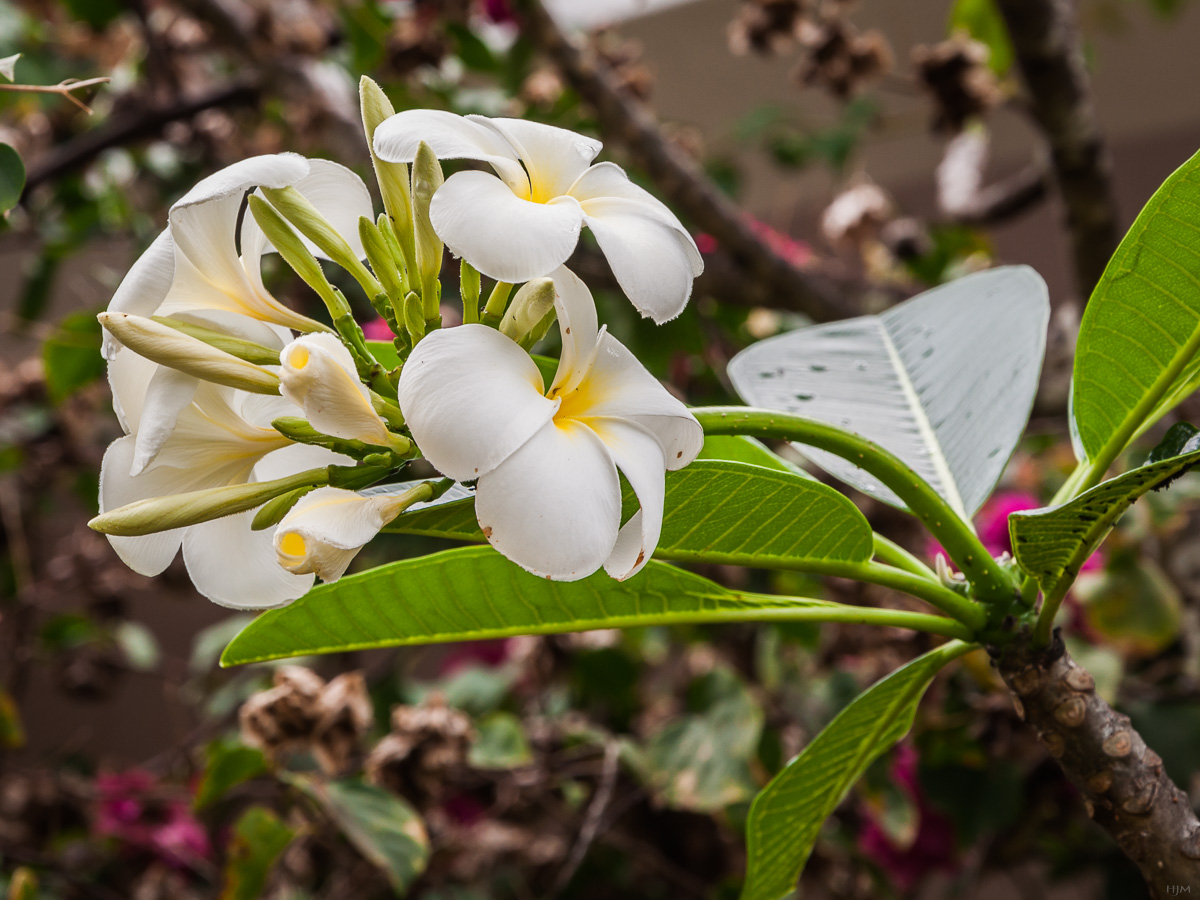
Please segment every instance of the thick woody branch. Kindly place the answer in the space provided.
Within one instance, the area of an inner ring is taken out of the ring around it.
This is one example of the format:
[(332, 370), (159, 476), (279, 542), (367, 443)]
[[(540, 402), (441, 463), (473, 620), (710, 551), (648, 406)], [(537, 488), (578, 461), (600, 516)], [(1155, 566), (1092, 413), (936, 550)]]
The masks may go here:
[(1040, 651), (1021, 641), (992, 653), (1004, 681), (1015, 694), (1018, 713), (1035, 728), (1040, 739), (1082, 795), (1089, 815), (1114, 838), (1126, 855), (1137, 864), (1155, 899), (1172, 897), (1185, 887), (1200, 884), (1200, 824), (1187, 796), (1165, 774), (1162, 761), (1133, 728), (1128, 717), (1115, 711), (1095, 693), (1094, 678), (1070, 658), (1057, 633), (1051, 647)]
[(1066, 221), (1072, 244), (1075, 273), (1081, 295), (1087, 297), (1095, 286), (1118, 243), (1117, 213), (1111, 178), (1111, 162), (1098, 121), (1077, 24), (1075, 0), (997, 0), (1011, 37), (1017, 62), (1029, 96), (1030, 109), (1049, 146), (1055, 179), (1066, 209)]
[(651, 111), (620, 88), (609, 67), (590, 50), (577, 45), (564, 34), (537, 0), (527, 0), (522, 6), (532, 38), (560, 68), (567, 81), (594, 110), (604, 135), (624, 145), (636, 164), (652, 178), (660, 191), (698, 228), (712, 235), (740, 270), (742, 283), (757, 282), (762, 291), (786, 297), (779, 305), (805, 313), (817, 321), (830, 321), (861, 312), (864, 285), (848, 273), (842, 274), (826, 268), (811, 270), (797, 268), (761, 241), (742, 210), (729, 200), (686, 153), (665, 139)]

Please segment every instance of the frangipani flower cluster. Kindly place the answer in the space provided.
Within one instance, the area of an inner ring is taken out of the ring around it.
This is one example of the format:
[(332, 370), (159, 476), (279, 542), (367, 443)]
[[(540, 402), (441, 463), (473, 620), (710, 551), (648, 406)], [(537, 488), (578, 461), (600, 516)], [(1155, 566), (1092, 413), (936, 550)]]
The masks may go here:
[[(101, 476), (101, 515), (93, 522), (132, 569), (151, 576), (165, 570), (180, 549), (196, 588), (219, 604), (245, 608), (276, 607), (344, 574), (360, 549), (404, 510), (471, 494), (481, 529), (493, 547), (530, 572), (556, 580), (580, 579), (601, 568), (619, 580), (638, 573), (655, 550), (662, 525), (666, 472), (689, 464), (704, 439), (697, 421), (599, 322), (589, 289), (563, 265), (587, 223), (636, 307), (659, 322), (678, 315), (701, 263), (693, 241), (671, 212), (609, 163), (591, 164), (601, 146), (589, 138), (535, 123), (418, 110), (395, 114), (376, 85), (363, 79), (363, 115), (386, 211), (376, 219), (366, 185), (337, 163), (286, 154), (244, 160), (203, 180), (171, 208), (168, 226), (131, 269), (102, 318), (115, 409), (126, 434), (107, 449)], [(323, 301), (328, 317), (311, 317), (278, 301), (263, 283), (261, 259), (277, 251)], [(318, 257), (347, 269), (394, 337), (387, 348), (366, 342), (346, 297), (328, 281)], [(441, 328), (441, 243), (462, 257), (463, 326)], [(558, 321), (562, 358), (548, 387), (528, 351)], [(437, 157), (486, 160), (500, 177), (463, 170), (444, 180)], [(446, 478), (414, 482), (406, 469), (421, 455)], [(633, 489), (640, 509), (622, 525), (621, 473)], [(497, 281), (482, 303), (480, 272)]]

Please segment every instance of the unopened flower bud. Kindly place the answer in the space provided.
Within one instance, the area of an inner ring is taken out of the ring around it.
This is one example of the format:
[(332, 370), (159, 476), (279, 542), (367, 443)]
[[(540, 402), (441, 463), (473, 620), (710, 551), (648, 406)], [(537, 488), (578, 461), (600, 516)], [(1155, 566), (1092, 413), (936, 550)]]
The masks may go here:
[(325, 483), (328, 479), (327, 468), (318, 468), (275, 480), (231, 485), (136, 501), (110, 511), (103, 511), (88, 523), (89, 527), (103, 534), (121, 536), (141, 536), (193, 525), (256, 508), (275, 497), (301, 487)]
[(430, 204), (434, 194), (444, 181), (444, 176), (438, 159), (429, 145), (422, 141), (417, 150), (412, 171), (412, 190), (416, 255), (416, 265), (426, 319), (436, 316), (438, 308), (436, 289), (442, 263), (443, 243), (434, 230), (430, 218)]
[(122, 313), (104, 312), (97, 316), (100, 323), (122, 344), (147, 359), (206, 381), (256, 393), (279, 394), (279, 378), (268, 370), (224, 351), (172, 327), (144, 317)]
[(554, 281), (547, 277), (528, 281), (519, 289), (505, 313), (499, 326), (500, 331), (514, 341), (520, 343), (524, 337), (537, 328), (554, 308), (556, 292)]
[(279, 254), (307, 285), (317, 293), (331, 310), (339, 308), (339, 303), (333, 288), (326, 277), (318, 261), (296, 232), (273, 206), (257, 195), (251, 195), (248, 199), (248, 207), (256, 222)]
[(393, 259), (387, 244), (377, 225), (367, 217), (359, 217), (359, 234), (371, 268), (389, 297), (398, 299), (404, 297), (404, 289), (402, 285), (397, 260)]
[(308, 421), (320, 432), (349, 440), (357, 440), (380, 446), (389, 446), (391, 435), (384, 421), (375, 410), (367, 387), (359, 380), (353, 357), (337, 337), (329, 334), (311, 334), (294, 340), (281, 351), (281, 394), (303, 410)]
[(414, 238), (412, 228), (412, 202), (409, 191), (409, 172), (406, 164), (386, 162), (375, 154), (373, 143), (375, 129), (385, 120), (394, 114), (394, 108), (378, 84), (364, 75), (360, 81), (360, 103), (364, 128), (385, 209), (396, 226), (397, 234), (404, 256), (405, 264), (411, 267), (415, 260)]
[(350, 272), (363, 288), (369, 298), (383, 291), (378, 281), (362, 263), (359, 254), (307, 198), (293, 186), (281, 188), (259, 188), (273, 207), (304, 236), (331, 260)]
[(281, 521), (275, 533), (274, 542), (280, 566), (294, 574), (316, 573), (324, 582), (338, 581), (362, 547), (393, 519), (412, 504), (432, 498), (432, 488), (427, 482), (399, 493), (362, 494), (352, 491), (330, 487), (321, 488), (303, 497)]

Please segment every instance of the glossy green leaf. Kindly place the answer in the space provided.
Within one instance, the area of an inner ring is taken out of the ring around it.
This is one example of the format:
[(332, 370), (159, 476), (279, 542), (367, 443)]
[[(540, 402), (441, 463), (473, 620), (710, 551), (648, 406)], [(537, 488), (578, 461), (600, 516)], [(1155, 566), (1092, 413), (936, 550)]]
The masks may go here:
[(1200, 157), (1198, 153), (1172, 174), (1147, 203), (1112, 257), (1084, 312), (1078, 338), (1073, 376), (1072, 423), (1078, 446), (1087, 459), (1112, 462), (1130, 439), (1195, 390), (1200, 381), (1200, 242)]
[(729, 670), (717, 669), (705, 677), (702, 687), (707, 701), (701, 709), (670, 721), (647, 741), (645, 758), (646, 778), (670, 806), (698, 812), (712, 812), (751, 798), (758, 787), (751, 768), (761, 737), (764, 718), (762, 709), (742, 683)]
[(954, 640), (905, 665), (860, 694), (787, 765), (754, 799), (747, 823), (747, 875), (740, 900), (778, 900), (793, 891), (799, 874), (809, 856), (822, 824), (872, 762), (902, 739), (911, 727), (920, 698), (939, 670), (973, 646)]
[[(1026, 266), (1009, 266), (972, 274), (926, 292), (880, 314), (798, 329), (751, 345), (730, 362), (727, 373), (741, 397), (752, 406), (783, 411), (858, 433), (893, 453), (916, 471), (965, 520), (975, 513), (991, 493), (1024, 429), (1038, 383), (1049, 316), (1048, 290), (1038, 274)], [(837, 478), (890, 504), (903, 506), (894, 493), (853, 463), (828, 452), (796, 445), (805, 456)]]
[(5, 213), (15, 207), (19, 201), (25, 185), (26, 176), (24, 164), (18, 152), (10, 145), (0, 142), (0, 214)]
[(737, 593), (696, 575), (654, 560), (637, 576), (619, 583), (601, 571), (577, 582), (555, 582), (531, 575), (487, 547), (467, 547), (386, 565), (316, 588), (289, 606), (261, 614), (228, 645), (221, 659), (225, 666), (303, 655), (385, 647), (657, 624), (767, 620), (809, 609), (815, 612), (845, 608), (825, 601)]
[(745, 463), (784, 472), (794, 473), (806, 477), (811, 477), (803, 470), (775, 454), (759, 441), (748, 436), (720, 435), (710, 435), (705, 438), (703, 446), (696, 460), (722, 460)]
[(1036, 578), (1043, 592), (1050, 595), (1064, 577), (1074, 580), (1081, 567), (1120, 517), (1134, 502), (1150, 490), (1161, 488), (1200, 462), (1200, 433), (1187, 423), (1176, 423), (1143, 465), (1100, 484), (1062, 505), (1012, 514), (1008, 519), (1015, 559), (1024, 571)]
[(243, 744), (235, 739), (212, 741), (206, 749), (206, 765), (194, 798), (194, 807), (202, 809), (221, 799), (233, 787), (267, 772), (268, 765), (261, 751)]
[(288, 780), (313, 800), (363, 856), (382, 871), (397, 894), (402, 896), (415, 879), (424, 871), (429, 855), (429, 840), (424, 824), (419, 815), (408, 803), (383, 789), (356, 780), (322, 781), (304, 776), (292, 776)]
[(961, 30), (988, 48), (988, 65), (997, 76), (1004, 76), (1012, 66), (1014, 56), (1012, 44), (1007, 28), (994, 0), (955, 0), (951, 10), (948, 30), (952, 34)]
[(103, 376), (107, 366), (101, 351), (102, 329), (94, 314), (87, 311), (66, 316), (43, 344), (42, 353), (47, 388), (51, 401), (58, 405), (75, 392)]
[[(872, 556), (871, 528), (854, 504), (838, 491), (804, 476), (731, 461), (699, 460), (681, 471), (667, 473), (664, 526), (655, 555), (665, 559), (753, 566), (787, 561), (814, 560), (865, 562)], [(474, 513), (473, 501), (464, 500), (402, 514), (385, 530), (473, 541), (483, 541)], [(626, 515), (631, 515), (637, 504), (631, 490), (625, 497)]]
[(284, 823), (275, 813), (265, 807), (255, 806), (246, 810), (234, 825), (228, 844), (224, 880), (219, 900), (256, 900), (262, 896), (272, 866), (295, 835), (295, 831)]

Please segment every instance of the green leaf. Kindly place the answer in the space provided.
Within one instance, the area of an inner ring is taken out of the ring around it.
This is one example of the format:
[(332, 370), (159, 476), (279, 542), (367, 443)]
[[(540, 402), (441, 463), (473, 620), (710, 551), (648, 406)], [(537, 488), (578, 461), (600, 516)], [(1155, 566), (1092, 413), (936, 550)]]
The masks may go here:
[(706, 676), (704, 688), (709, 697), (705, 709), (673, 720), (649, 739), (646, 749), (646, 776), (670, 806), (698, 812), (712, 812), (752, 798), (757, 786), (751, 766), (760, 742), (764, 717), (762, 710), (739, 680), (730, 671), (719, 669)]
[(1079, 333), (1073, 374), (1072, 425), (1079, 449), (1087, 459), (1111, 463), (1130, 440), (1195, 390), (1200, 381), (1200, 222), (1200, 157), (1197, 153), (1168, 178), (1141, 211), (1106, 268), (1084, 312)]
[(1120, 517), (1138, 499), (1149, 491), (1163, 487), (1200, 462), (1200, 433), (1187, 423), (1176, 423), (1143, 465), (1098, 485), (1063, 505), (1014, 513), (1008, 518), (1015, 558), (1023, 570), (1037, 579), (1043, 593), (1050, 595), (1065, 577), (1073, 581), (1081, 567)]
[(808, 477), (808, 473), (778, 456), (756, 439), (745, 436), (723, 435), (711, 435), (705, 437), (704, 444), (696, 460), (721, 460), (739, 462)]
[(881, 680), (857, 697), (790, 762), (754, 799), (747, 823), (747, 876), (740, 900), (778, 900), (793, 891), (799, 874), (814, 847), (820, 827), (872, 762), (903, 738), (911, 727), (919, 701), (938, 670), (973, 647), (954, 640), (922, 656)]
[(951, 11), (948, 31), (952, 34), (957, 31), (964, 31), (973, 39), (985, 45), (989, 49), (988, 65), (996, 75), (1002, 77), (1007, 74), (1012, 65), (1014, 54), (1008, 30), (994, 0), (955, 0)]
[(256, 900), (261, 897), (273, 864), (295, 835), (295, 831), (284, 823), (269, 809), (255, 805), (244, 812), (234, 826), (227, 850), (227, 860), (220, 900)]
[(380, 788), (355, 780), (347, 780), (323, 782), (298, 774), (287, 779), (316, 803), (363, 856), (382, 871), (397, 894), (401, 895), (424, 870), (429, 857), (429, 842), (425, 827), (419, 815), (408, 803)]
[(468, 762), (471, 767), (482, 769), (510, 769), (526, 765), (533, 761), (532, 750), (519, 718), (511, 713), (501, 711), (493, 713), (476, 723), (477, 735), (469, 750)]
[(43, 344), (42, 352), (47, 388), (51, 401), (57, 405), (75, 392), (103, 376), (107, 366), (101, 351), (102, 329), (94, 314), (89, 312), (70, 314), (60, 322), (55, 331)]
[[(933, 289), (879, 314), (799, 329), (753, 344), (731, 360), (727, 373), (741, 397), (750, 405), (787, 412), (855, 432), (881, 445), (913, 468), (964, 520), (973, 515), (990, 495), (1022, 433), (1037, 389), (1049, 315), (1048, 293), (1043, 280), (1029, 267), (1009, 266), (976, 273)], [(837, 478), (890, 504), (903, 506), (894, 493), (854, 464), (827, 452), (797, 445), (805, 456)]]
[[(655, 556), (669, 559), (753, 566), (787, 561), (816, 560), (864, 562), (871, 558), (873, 544), (870, 526), (850, 500), (836, 490), (804, 476), (731, 461), (706, 460), (667, 474), (664, 525)], [(385, 530), (463, 540), (483, 541), (470, 499), (402, 514)], [(637, 506), (631, 490), (624, 497), (627, 517)]]
[(17, 205), (23, 192), (26, 178), (25, 168), (22, 160), (16, 149), (6, 143), (0, 143), (0, 214), (6, 213)]
[(267, 772), (268, 766), (265, 758), (259, 750), (245, 745), (235, 739), (212, 741), (206, 749), (206, 766), (194, 798), (195, 809), (202, 809), (218, 801), (233, 787)]
[(1104, 646), (1114, 649), (1126, 657), (1155, 657), (1179, 639), (1182, 622), (1182, 605), (1179, 593), (1169, 578), (1152, 560), (1131, 558), (1102, 572), (1083, 574), (1072, 588), (1073, 596), (1079, 600), (1083, 618), (1087, 624), (1102, 640)]
[(444, 642), (658, 624), (768, 620), (807, 610), (821, 611), (845, 608), (825, 601), (737, 593), (670, 565), (652, 561), (639, 575), (619, 583), (601, 571), (577, 582), (554, 582), (529, 574), (488, 547), (464, 547), (410, 560), (399, 561), (318, 587), (289, 606), (261, 614), (230, 643), (221, 658), (224, 666), (309, 654)]

